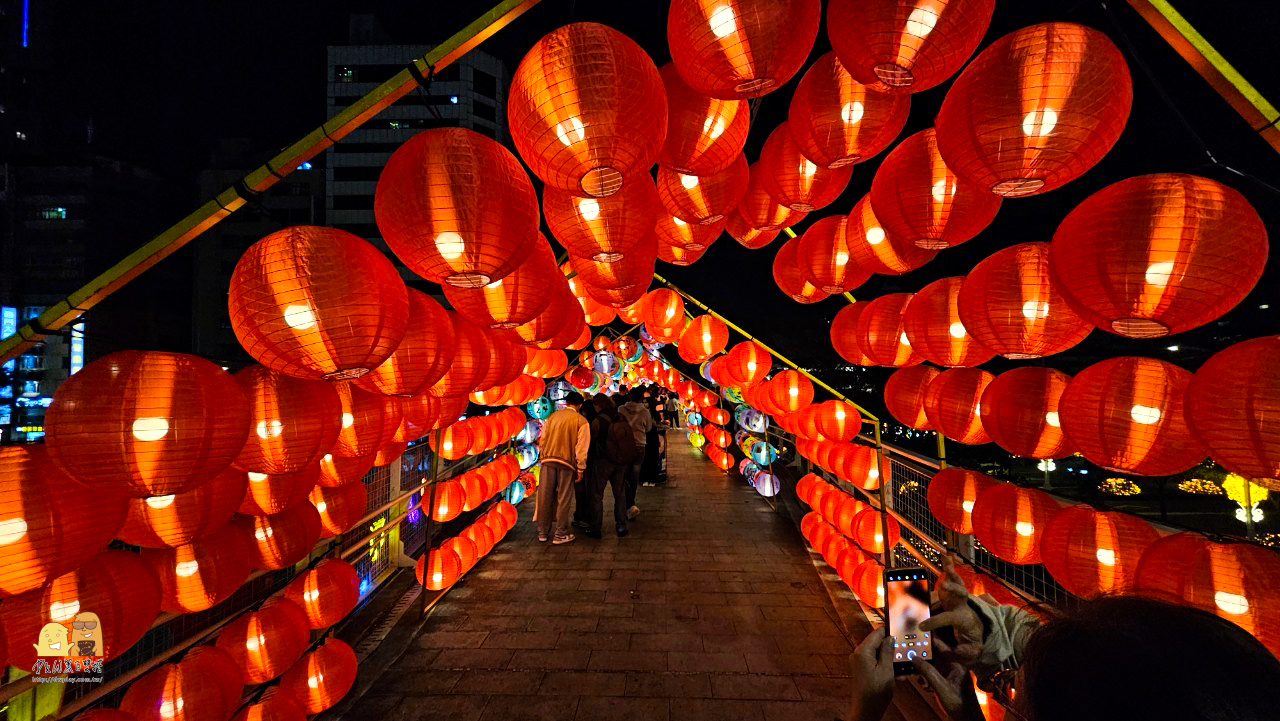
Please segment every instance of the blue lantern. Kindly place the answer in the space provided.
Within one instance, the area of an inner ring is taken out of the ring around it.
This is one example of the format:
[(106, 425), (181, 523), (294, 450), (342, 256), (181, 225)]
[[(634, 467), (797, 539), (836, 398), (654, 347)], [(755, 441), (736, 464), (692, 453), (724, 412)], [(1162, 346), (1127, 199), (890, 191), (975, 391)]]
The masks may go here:
[(753, 461), (762, 466), (766, 466), (774, 462), (777, 458), (777, 450), (771, 445), (762, 441), (758, 441), (751, 445), (749, 453)]
[(695, 411), (687, 414), (687, 423), (692, 426), (701, 426), (704, 420), (701, 414)]
[(522, 443), (534, 443), (540, 438), (543, 430), (543, 423), (537, 419), (530, 419), (515, 439)]
[(564, 400), (570, 392), (575, 392), (573, 386), (566, 381), (562, 380), (557, 380), (548, 387), (548, 396), (550, 400), (557, 403)]
[(593, 367), (596, 372), (608, 377), (614, 377), (621, 371), (621, 365), (617, 358), (613, 353), (606, 350), (602, 350), (595, 353), (592, 360)]
[(530, 402), (526, 405), (526, 412), (533, 420), (545, 420), (551, 413), (554, 407), (553, 401), (545, 395)]
[(513, 505), (517, 505), (526, 498), (526, 489), (524, 483), (518, 480), (511, 483), (503, 492), (503, 498)]
[(531, 444), (528, 444), (517, 447), (516, 451), (516, 456), (521, 470), (526, 470), (533, 466), (538, 462), (540, 453), (538, 446)]

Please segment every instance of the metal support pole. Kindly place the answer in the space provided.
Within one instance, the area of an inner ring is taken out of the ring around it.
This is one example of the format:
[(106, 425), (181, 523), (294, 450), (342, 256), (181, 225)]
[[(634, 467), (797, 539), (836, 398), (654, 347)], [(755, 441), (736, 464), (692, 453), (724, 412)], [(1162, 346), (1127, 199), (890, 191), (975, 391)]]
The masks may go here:
[[(426, 493), (428, 502), (424, 522), (424, 535), (425, 539), (423, 552), (428, 562), (432, 546), (433, 519), (436, 502), (436, 491), (438, 484), (438, 478), (440, 470), (440, 460), (438, 452), (434, 449), (439, 449), (442, 430), (437, 428), (434, 432), (434, 443), (428, 444), (432, 449), (429, 477), (430, 477), (429, 489)], [(420, 616), (425, 616), (430, 609), (426, 598), (428, 594), (424, 593), (421, 596), (423, 603)]]
[(948, 468), (946, 452), (946, 440), (943, 434), (939, 431), (935, 431), (936, 437), (937, 452), (940, 470)]
[[(888, 529), (889, 513), (892, 496), (891, 479), (886, 472), (881, 430), (882, 426), (880, 420), (875, 420), (873, 426), (873, 435), (876, 451), (877, 471), (879, 475), (880, 485), (878, 490), (880, 506), (879, 514), (880, 518), (882, 545), (882, 564), (885, 569), (890, 569), (894, 567), (889, 541)], [(889, 493), (884, 492), (889, 488)]]

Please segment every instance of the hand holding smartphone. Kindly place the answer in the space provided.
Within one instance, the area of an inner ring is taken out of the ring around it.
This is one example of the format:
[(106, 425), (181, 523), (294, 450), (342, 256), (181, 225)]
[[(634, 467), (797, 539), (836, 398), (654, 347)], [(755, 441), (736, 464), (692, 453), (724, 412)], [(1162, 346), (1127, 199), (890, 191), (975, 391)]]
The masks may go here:
[(921, 568), (889, 569), (884, 572), (884, 580), (888, 633), (892, 638), (895, 676), (916, 673), (912, 660), (918, 659), (928, 660), (932, 658), (931, 632), (920, 630), (919, 625), (930, 616), (930, 583), (927, 570)]

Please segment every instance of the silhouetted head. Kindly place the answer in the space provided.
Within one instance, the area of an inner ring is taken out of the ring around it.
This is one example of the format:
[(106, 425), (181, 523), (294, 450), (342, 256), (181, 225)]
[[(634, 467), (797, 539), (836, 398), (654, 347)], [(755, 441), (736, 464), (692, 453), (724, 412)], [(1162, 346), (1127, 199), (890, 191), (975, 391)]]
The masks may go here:
[(584, 397), (579, 393), (575, 391), (571, 391), (566, 395), (565, 400), (566, 406), (576, 408), (580, 408), (584, 402)]
[(629, 400), (633, 402), (643, 402), (646, 392), (642, 386), (638, 386), (631, 389), (628, 395)]
[(604, 412), (606, 413), (615, 409), (616, 407), (614, 400), (609, 396), (602, 394), (598, 394), (593, 399), (593, 403), (597, 412)]

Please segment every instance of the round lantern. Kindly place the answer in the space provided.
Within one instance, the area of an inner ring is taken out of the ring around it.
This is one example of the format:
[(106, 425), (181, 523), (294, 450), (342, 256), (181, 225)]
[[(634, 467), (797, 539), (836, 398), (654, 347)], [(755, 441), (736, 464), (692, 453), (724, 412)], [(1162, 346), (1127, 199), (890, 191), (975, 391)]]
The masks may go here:
[(548, 187), (596, 198), (607, 197), (647, 175), (664, 143), (667, 132), (667, 104), (664, 86), (655, 64), (638, 44), (621, 33), (603, 25), (582, 22), (566, 25), (544, 36), (523, 58), (513, 77), (507, 109), (512, 138), (521, 157)]
[(1174, 603), (1184, 603), (1182, 584), (1187, 574), (1191, 560), (1196, 556), (1202, 546), (1210, 541), (1199, 533), (1187, 531), (1166, 536), (1151, 543), (1142, 554), (1136, 570), (1135, 593)]
[(211, 362), (189, 355), (158, 352), (122, 351), (97, 359), (61, 384), (46, 414), (47, 444), (50, 457), (78, 481), (107, 494), (140, 497), (176, 493), (204, 483), (227, 468), (244, 446), (249, 412), (244, 393), (227, 373)]
[[(614, 261), (599, 261), (587, 256), (570, 255), (571, 268), (584, 283), (586, 292), (600, 303), (611, 299), (599, 297), (601, 289), (615, 291), (637, 291), (642, 296), (651, 281), (659, 244), (655, 235), (646, 228), (640, 239)], [(650, 216), (650, 225), (654, 216)]]
[(775, 202), (792, 210), (809, 213), (831, 204), (846, 189), (853, 169), (849, 166), (832, 169), (821, 167), (805, 157), (792, 138), (788, 122), (783, 122), (769, 135), (761, 151), (758, 162), (761, 184)]
[(453, 361), (455, 346), (453, 329), (447, 313), (439, 303), (426, 294), (413, 289), (408, 289), (409, 317), (403, 339), (387, 360), (356, 380), (356, 384), (365, 390), (385, 395), (410, 396), (423, 393), (443, 377)]
[(981, 398), (980, 413), (983, 429), (999, 446), (1015, 455), (1041, 459), (1062, 458), (1074, 453), (1075, 448), (1062, 430), (1059, 412), (1060, 399), (1072, 377), (1053, 369), (1038, 367), (1024, 367), (1011, 370), (996, 376), (988, 385)]
[(510, 340), (507, 334), (500, 333), (491, 329), (481, 329), (486, 335), (490, 354), (488, 366), (485, 373), (476, 381), (475, 390), (486, 390), (512, 383), (520, 376), (525, 357), (523, 349)]
[(674, 65), (670, 63), (658, 69), (666, 91), (668, 113), (668, 130), (665, 142), (658, 157), (658, 164), (678, 172), (693, 175), (707, 175), (719, 172), (729, 167), (741, 153), (749, 130), (750, 118), (749, 108), (743, 100), (711, 98), (690, 88), (679, 75)]
[(831, 323), (830, 335), (832, 346), (843, 359), (853, 364), (867, 366), (877, 364), (860, 348), (856, 330), (858, 318), (867, 306), (868, 302), (860, 302), (847, 305), (841, 308)]
[(938, 251), (920, 247), (909, 239), (888, 231), (873, 212), (869, 193), (855, 204), (846, 221), (844, 243), (850, 254), (852, 261), (874, 273), (898, 275), (917, 269), (933, 259)]
[[(456, 416), (445, 415), (446, 411), (453, 412), (452, 408), (446, 409), (442, 407), (448, 399), (442, 399), (425, 393), (403, 399), (402, 404), (402, 421), (392, 440), (396, 442), (405, 443), (418, 440), (445, 421), (452, 422)], [(341, 483), (332, 483), (326, 485), (341, 485)], [(349, 478), (346, 482), (357, 478)]]
[(474, 566), (480, 556), (476, 543), (463, 534), (449, 539), (441, 543), (440, 548), (449, 550), (457, 555), (461, 563), (461, 573), (465, 574)]
[(936, 427), (929, 420), (924, 406), (927, 389), (934, 379), (943, 372), (933, 366), (918, 365), (897, 370), (891, 375), (885, 385), (884, 394), (884, 401), (891, 415), (901, 423), (916, 430), (932, 430)]
[(703, 315), (694, 318), (684, 330), (678, 343), (680, 355), (690, 362), (697, 363), (723, 351), (728, 341), (728, 329), (724, 322), (711, 315)]
[(1049, 523), (1040, 541), (1042, 562), (1054, 579), (1071, 593), (1086, 598), (1108, 593), (1131, 592), (1135, 586), (1138, 565), (1143, 552), (1161, 536), (1147, 521), (1125, 513), (1097, 511), (1086, 505), (1077, 505), (1063, 509)]
[(408, 321), (409, 308), (404, 283), (390, 260), (372, 244), (344, 230), (311, 226), (295, 226), (270, 234), (250, 247), (240, 258), (231, 277), (228, 300), (231, 325), (235, 335), (248, 354), (267, 367), (290, 376), (312, 379), (347, 379), (359, 377), (386, 360), (402, 340)]
[(900, 528), (898, 522), (890, 516), (881, 514), (878, 510), (869, 508), (858, 513), (853, 522), (854, 540), (865, 551), (872, 554), (883, 554), (886, 548), (891, 548), (897, 544), (900, 538)]
[(540, 420), (545, 420), (551, 413), (554, 409), (554, 405), (549, 397), (543, 396), (532, 401), (526, 405), (526, 410), (532, 418)]
[(739, 406), (735, 411), (735, 421), (743, 428), (750, 432), (759, 433), (764, 433), (767, 427), (768, 421), (766, 416), (758, 410), (745, 406)]
[(904, 328), (903, 312), (913, 297), (912, 293), (894, 293), (881, 296), (869, 302), (857, 317), (856, 334), (858, 347), (878, 365), (901, 367), (919, 364), (924, 360), (912, 347)]
[(814, 392), (812, 383), (807, 377), (795, 370), (787, 370), (780, 373), (768, 382), (767, 387), (770, 399), (774, 406), (784, 413), (794, 413), (808, 406), (812, 403)]
[(301, 704), (293, 695), (278, 688), (269, 688), (256, 702), (244, 707), (231, 721), (306, 721), (306, 714)]
[(353, 482), (343, 486), (333, 487), (316, 486), (311, 491), (309, 499), (320, 515), (322, 530), (321, 537), (339, 536), (351, 529), (364, 516), (368, 500), (367, 486), (360, 482)]
[(842, 534), (852, 537), (854, 533), (854, 522), (857, 515), (868, 508), (867, 504), (849, 495), (844, 495), (836, 509), (835, 517), (832, 522)]
[(724, 363), (725, 370), (734, 382), (731, 384), (746, 387), (755, 385), (765, 380), (772, 369), (772, 356), (764, 347), (754, 341), (748, 340), (735, 345), (726, 356)]
[(236, 461), (236, 466), (246, 470), (272, 474), (296, 472), (316, 464), (334, 447), (342, 425), (341, 402), (332, 385), (322, 381), (298, 379), (254, 364), (233, 375), (250, 404), (248, 439)]
[(299, 504), (291, 509), (268, 516), (237, 516), (232, 523), (240, 527), (252, 536), (254, 543), (250, 561), (253, 568), (264, 570), (279, 570), (289, 567), (306, 557), (316, 545), (322, 533), (322, 525), (317, 509), (308, 502)]
[(800, 70), (814, 45), (821, 18), (821, 0), (730, 0), (720, 3), (708, 3), (695, 0), (675, 0), (670, 6), (667, 23), (667, 37), (674, 65), (685, 82), (697, 92), (715, 98), (742, 99), (762, 96), (783, 85)]
[[(740, 207), (728, 215), (724, 230), (741, 245), (748, 249), (757, 249), (765, 247), (779, 235), (780, 230), (762, 230), (754, 228), (743, 216)], [(772, 204), (783, 211), (785, 216), (785, 208)]]
[(415, 570), (418, 581), (426, 590), (437, 591), (446, 589), (456, 582), (463, 572), (464, 568), (460, 556), (450, 548), (441, 547), (429, 551), (418, 559)]
[(883, 580), (884, 567), (876, 559), (872, 558), (859, 564), (851, 575), (852, 584), (851, 589), (863, 604), (874, 609), (881, 609), (885, 607), (886, 598)]
[(551, 300), (550, 288), (561, 281), (554, 255), (545, 239), (539, 238), (524, 261), (506, 276), (476, 288), (458, 288), (447, 284), (443, 286), (444, 294), (452, 307), (469, 320), (484, 328), (510, 329), (531, 321), (548, 308)]
[(1058, 502), (1042, 491), (1020, 487), (1007, 483), (997, 483), (978, 492), (971, 518), (974, 535), (987, 551), (999, 559), (1016, 564), (1033, 564), (1041, 561), (1040, 541), (1049, 523), (1060, 510)]
[(1138, 475), (1164, 476), (1184, 471), (1196, 465), (1208, 455), (1208, 451), (1193, 434), (1185, 416), (1184, 401), (1191, 374), (1183, 369), (1160, 360), (1137, 357), (1120, 357), (1099, 362), (1081, 371), (1068, 384), (1059, 401), (1062, 429), (1085, 458), (1107, 469)]
[(994, 377), (991, 373), (975, 368), (956, 368), (944, 371), (931, 381), (925, 390), (924, 409), (929, 422), (939, 433), (952, 440), (970, 445), (990, 443), (992, 439), (983, 429), (980, 403), (983, 393)]
[[(123, 528), (118, 531), (118, 538), (128, 544), (151, 548), (176, 547), (206, 535), (226, 524), (236, 511), (245, 495), (247, 484), (246, 472), (228, 469), (213, 479), (190, 490), (175, 494), (129, 499), (128, 516)], [(95, 502), (95, 510), (101, 514), (101, 502)]]
[(460, 483), (454, 480), (437, 482), (431, 494), (423, 496), (423, 509), (431, 508), (430, 497), (434, 497), (434, 510), (432, 514), (433, 519), (439, 522), (446, 522), (452, 520), (462, 513), (465, 502), (465, 492)]
[(453, 328), (455, 344), (455, 351), (451, 365), (443, 376), (428, 392), (432, 395), (443, 398), (465, 396), (472, 392), (488, 371), (491, 360), (491, 344), (484, 330), (455, 312), (449, 312), (448, 316)]
[(657, 329), (683, 328), (684, 321), (684, 302), (680, 295), (674, 291), (666, 288), (660, 288), (649, 292), (645, 297), (643, 315), (643, 320), (646, 328), (651, 334)]
[(885, 93), (917, 93), (939, 85), (960, 69), (978, 46), (986, 31), (993, 15), (995, 0), (936, 0), (927, 4), (904, 0), (832, 0), (828, 7), (827, 19), (828, 35), (836, 54), (854, 78)]
[(846, 216), (836, 215), (822, 218), (813, 223), (798, 239), (796, 252), (801, 270), (807, 270), (807, 276), (823, 293), (834, 294), (847, 292), (861, 285), (871, 277), (871, 271), (853, 261), (846, 242), (845, 232)]
[(909, 137), (892, 150), (876, 172), (869, 197), (876, 218), (880, 220), (885, 231), (904, 238), (923, 248), (936, 250), (958, 245), (975, 237), (992, 223), (1001, 207), (1001, 198), (957, 176), (948, 169), (938, 152), (935, 131), (929, 128)]
[(793, 95), (788, 116), (788, 126), (793, 140), (807, 158), (823, 168), (837, 168), (867, 160), (883, 151), (904, 128), (911, 103), (906, 96), (886, 94), (856, 81), (833, 53), (826, 53), (817, 59), (802, 78)]
[[(351, 383), (334, 383), (333, 387), (337, 393), (340, 402), (341, 426), (336, 444), (332, 448), (331, 454), (344, 457), (362, 457), (374, 453), (383, 442), (390, 439), (402, 421), (402, 408), (397, 399), (390, 399), (362, 390)], [(396, 402), (389, 404), (388, 399)]]
[(851, 443), (839, 443), (834, 445), (829, 455), (831, 470), (840, 478), (853, 484), (864, 491), (876, 491), (882, 485), (875, 451), (872, 447)]
[(1280, 431), (1273, 422), (1272, 410), (1280, 406), (1280, 379), (1274, 361), (1280, 351), (1280, 338), (1266, 337), (1235, 344), (1213, 355), (1190, 380), (1187, 393), (1186, 418), (1197, 437), (1208, 447), (1210, 456), (1228, 470), (1240, 474), (1274, 490), (1280, 487), (1280, 446)]
[(304, 656), (282, 676), (279, 688), (292, 694), (303, 706), (308, 715), (318, 714), (337, 704), (353, 685), (356, 677), (358, 663), (354, 651), (346, 644), (335, 638), (329, 638), (322, 646)]
[(1050, 247), (1049, 274), (1055, 289), (1084, 320), (1102, 329), (1127, 337), (1148, 338), (1180, 333), (1213, 321), (1240, 303), (1254, 289), (1266, 265), (1269, 237), (1258, 213), (1239, 192), (1213, 180), (1192, 175), (1168, 173), (1134, 177), (1115, 183), (1090, 196), (1063, 220)]
[(947, 165), (956, 174), (999, 196), (1016, 197), (1042, 193), (1068, 183), (1096, 165), (1118, 140), (1128, 118), (1133, 98), (1132, 82), (1122, 53), (1103, 32), (1071, 23), (1045, 23), (1022, 28), (995, 41), (962, 72), (948, 92), (936, 117), (938, 148)]
[[(750, 166), (749, 180), (746, 192), (736, 212), (744, 220), (747, 227), (760, 231), (771, 232), (795, 225), (807, 217), (807, 212), (795, 210), (782, 205), (773, 198), (765, 184), (765, 174), (772, 171), (758, 162)], [(754, 243), (743, 243), (750, 247), (762, 247), (770, 241), (759, 241)], [(777, 236), (775, 232), (770, 238)]]
[(544, 190), (544, 214), (552, 234), (571, 255), (606, 263), (613, 263), (623, 259), (632, 248), (649, 232), (660, 209), (659, 194), (648, 175), (642, 175), (628, 183), (625, 188), (604, 198), (582, 197), (571, 192), (548, 188)]
[(205, 663), (189, 654), (177, 664), (164, 664), (142, 676), (128, 686), (118, 708), (138, 721), (219, 721), (230, 717), (235, 708), (219, 674), (212, 673)]
[(913, 350), (929, 361), (944, 366), (974, 366), (984, 363), (994, 357), (994, 352), (976, 342), (969, 334), (959, 316), (959, 294), (964, 277), (952, 277), (938, 280), (926, 286), (912, 296), (903, 313), (903, 328)]
[(217, 646), (235, 659), (247, 684), (255, 685), (277, 678), (299, 659), (308, 646), (309, 628), (305, 612), (300, 606), (287, 598), (276, 597), (267, 601), (261, 609), (241, 615), (226, 626), (218, 635)]
[(835, 441), (851, 441), (860, 432), (862, 425), (862, 418), (860, 413), (851, 403), (841, 400), (831, 400), (822, 403), (817, 407), (816, 420), (818, 429), (825, 438)]
[(1245, 543), (1213, 543), (1205, 542), (1188, 559), (1181, 586), (1183, 598), (1194, 606), (1213, 613), (1239, 626), (1264, 643), (1274, 654), (1280, 646), (1280, 625), (1277, 614), (1280, 609), (1280, 563), (1272, 549)]
[(532, 184), (516, 158), (497, 141), (463, 128), (439, 128), (418, 133), (396, 150), (383, 169), (375, 192), (374, 209), (378, 228), (390, 249), (411, 270), (431, 282), (463, 288), (479, 288), (505, 277), (523, 263), (538, 240), (538, 207)]
[(143, 549), (141, 555), (160, 579), (162, 592), (160, 609), (174, 613), (188, 613), (206, 610), (229, 597), (236, 591), (249, 575), (254, 551), (254, 540), (236, 523), (229, 523), (217, 531), (183, 546), (161, 549)]
[(496, 540), (492, 530), (482, 521), (479, 520), (462, 531), (461, 535), (472, 541), (475, 546), (480, 557), (487, 555), (495, 545)]
[(942, 525), (959, 534), (973, 534), (972, 514), (977, 498), (982, 491), (999, 482), (984, 473), (951, 467), (941, 470), (934, 475), (928, 486), (927, 499), (929, 510)]
[(829, 297), (829, 293), (823, 291), (812, 277), (807, 266), (802, 266), (799, 252), (800, 238), (792, 238), (780, 247), (773, 261), (773, 275), (776, 285), (783, 293), (796, 302), (807, 304), (815, 303)]
[(749, 177), (749, 169), (745, 156), (739, 155), (738, 159), (727, 168), (715, 174), (699, 176), (680, 173), (660, 166), (656, 178), (657, 193), (663, 208), (673, 216), (688, 223), (702, 225), (711, 225), (724, 220), (727, 214), (737, 208), (747, 189)]
[(295, 578), (284, 591), (284, 595), (302, 608), (307, 617), (311, 630), (321, 630), (334, 625), (354, 609), (360, 598), (360, 581), (354, 567), (343, 560), (333, 558), (325, 560)]
[(1059, 290), (1050, 284), (1049, 261), (1049, 243), (1024, 243), (1000, 250), (977, 264), (964, 279), (958, 298), (958, 315), (966, 330), (977, 342), (1000, 355), (1014, 359), (1031, 359), (1062, 352), (1080, 343), (1093, 328), (1069, 307)]

